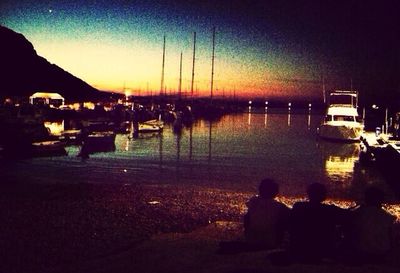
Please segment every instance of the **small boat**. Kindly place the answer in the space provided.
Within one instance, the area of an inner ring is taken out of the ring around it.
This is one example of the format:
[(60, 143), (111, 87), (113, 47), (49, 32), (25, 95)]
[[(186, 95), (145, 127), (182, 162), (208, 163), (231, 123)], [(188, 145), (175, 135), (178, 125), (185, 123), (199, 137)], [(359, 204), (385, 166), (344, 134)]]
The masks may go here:
[(90, 154), (98, 152), (106, 152), (115, 151), (116, 147), (115, 146), (115, 140), (116, 134), (112, 131), (107, 131), (103, 132), (92, 132), (85, 136), (83, 138), (81, 150), (78, 156), (86, 157)]
[(339, 141), (360, 141), (360, 138), (364, 130), (364, 125), (359, 117), (357, 107), (358, 99), (358, 95), (357, 91), (337, 91), (330, 92), (329, 103), (324, 120), (318, 129), (318, 134), (321, 138)]
[(66, 130), (62, 131), (59, 137), (59, 140), (64, 142), (67, 145), (76, 145), (81, 144), (82, 140), (82, 130), (78, 129), (69, 129), (71, 130)]
[(396, 191), (400, 192), (400, 185), (398, 179), (398, 168), (400, 165), (400, 141), (398, 138), (394, 137), (389, 134), (379, 134), (379, 132), (365, 132), (362, 136), (362, 141), (360, 145), (361, 149), (360, 158), (360, 163), (367, 165), (374, 165), (379, 170), (386, 181), (394, 187)]
[(126, 134), (130, 133), (131, 129), (130, 126), (131, 128), (131, 122), (129, 121), (124, 121), (120, 123), (119, 126), (117, 126), (114, 130), (116, 133), (121, 134)]
[(96, 119), (92, 120), (83, 120), (82, 123), (83, 127), (89, 131), (92, 132), (104, 132), (114, 130), (115, 126), (114, 122), (110, 121), (107, 119)]
[(67, 152), (66, 152), (64, 143), (60, 141), (42, 141), (40, 142), (33, 142), (31, 148), (31, 155), (34, 157), (39, 157), (58, 156), (62, 156), (67, 155)]
[(151, 120), (150, 120), (143, 122), (139, 122), (137, 130), (138, 133), (144, 133), (159, 132), (163, 130), (164, 123), (161, 120), (155, 119)]

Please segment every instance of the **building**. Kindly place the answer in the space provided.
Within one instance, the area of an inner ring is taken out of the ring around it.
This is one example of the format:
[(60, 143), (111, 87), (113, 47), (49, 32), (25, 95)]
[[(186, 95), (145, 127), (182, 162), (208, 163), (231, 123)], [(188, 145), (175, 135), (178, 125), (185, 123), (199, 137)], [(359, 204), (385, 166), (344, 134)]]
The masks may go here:
[(57, 108), (63, 105), (64, 105), (65, 100), (60, 94), (56, 93), (37, 92), (30, 96), (29, 99), (30, 104), (41, 105), (48, 105), (51, 107), (55, 107)]

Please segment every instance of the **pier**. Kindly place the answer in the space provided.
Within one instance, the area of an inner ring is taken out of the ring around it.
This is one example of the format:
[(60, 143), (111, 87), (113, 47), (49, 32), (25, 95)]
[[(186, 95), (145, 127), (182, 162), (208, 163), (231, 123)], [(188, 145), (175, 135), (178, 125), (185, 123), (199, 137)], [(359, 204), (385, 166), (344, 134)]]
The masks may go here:
[(365, 164), (375, 166), (382, 174), (385, 178), (396, 190), (400, 190), (400, 184), (398, 180), (398, 169), (400, 166), (400, 139), (387, 134), (381, 134), (374, 132), (365, 132), (361, 138), (361, 148), (360, 161)]

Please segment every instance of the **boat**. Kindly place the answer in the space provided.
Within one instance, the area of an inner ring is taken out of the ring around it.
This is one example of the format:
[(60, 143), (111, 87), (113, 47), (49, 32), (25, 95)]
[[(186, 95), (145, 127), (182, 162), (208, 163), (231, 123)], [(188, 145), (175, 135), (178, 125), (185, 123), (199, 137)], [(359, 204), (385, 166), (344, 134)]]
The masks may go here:
[(82, 143), (82, 130), (78, 129), (69, 129), (71, 130), (66, 130), (62, 131), (59, 137), (59, 140), (63, 142), (67, 145), (78, 145)]
[(23, 158), (47, 156), (53, 156), (66, 155), (67, 153), (63, 143), (57, 140), (57, 136), (51, 135), (49, 128), (44, 125), (44, 122), (37, 118), (29, 117), (11, 117), (1, 120), (2, 133), (0, 137), (0, 142), (2, 146), (2, 155), (11, 158)]
[(22, 143), (20, 146), (16, 145), (7, 145), (0, 148), (0, 155), (9, 158), (21, 158), (42, 157), (46, 157), (63, 156), (67, 155), (67, 151), (66, 151), (64, 143), (60, 141), (54, 140), (48, 140), (44, 141), (41, 141), (29, 143)]
[(88, 134), (89, 135), (83, 137), (82, 146), (80, 152), (77, 156), (86, 157), (90, 154), (100, 152), (106, 152), (115, 151), (116, 147), (115, 146), (115, 140), (116, 134), (112, 131), (106, 131), (102, 132), (92, 132)]
[(65, 148), (64, 142), (51, 140), (49, 141), (32, 142), (31, 153), (32, 157), (39, 157), (58, 156), (63, 156), (67, 155)]
[(161, 120), (157, 119), (152, 119), (154, 120), (150, 120), (143, 122), (139, 122), (136, 129), (134, 127), (134, 131), (136, 131), (139, 133), (146, 133), (159, 132), (163, 130), (164, 123)]
[(89, 120), (82, 120), (82, 126), (87, 130), (90, 132), (103, 132), (110, 131), (114, 130), (115, 126), (114, 122), (111, 121), (107, 119), (93, 119)]
[(129, 121), (124, 121), (120, 123), (119, 126), (117, 126), (114, 130), (116, 133), (121, 134), (126, 134), (130, 133), (131, 129), (130, 126), (131, 128), (131, 122)]
[(360, 141), (360, 138), (364, 130), (364, 125), (358, 114), (357, 104), (358, 104), (358, 91), (347, 91), (337, 90), (330, 93), (329, 100), (329, 104), (323, 121), (318, 129), (318, 133), (319, 137), (326, 139), (338, 141)]
[(398, 180), (398, 168), (400, 165), (400, 139), (394, 137), (390, 134), (386, 134), (377, 132), (365, 132), (362, 136), (361, 140), (360, 148), (361, 146), (360, 161), (361, 163), (367, 166), (373, 166), (377, 168), (380, 172), (384, 178), (390, 185), (394, 186), (395, 190), (400, 193), (400, 184)]

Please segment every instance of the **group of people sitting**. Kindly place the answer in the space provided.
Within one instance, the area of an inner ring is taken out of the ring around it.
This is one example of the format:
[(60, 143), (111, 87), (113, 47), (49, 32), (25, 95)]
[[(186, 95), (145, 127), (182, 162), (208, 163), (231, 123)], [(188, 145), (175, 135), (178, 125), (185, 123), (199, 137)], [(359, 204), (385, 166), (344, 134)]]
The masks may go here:
[[(279, 192), (279, 185), (270, 179), (264, 179), (259, 186), (259, 195), (252, 197), (247, 204), (248, 211), (244, 218), (245, 241), (240, 245), (248, 250), (273, 249), (282, 249), (273, 257), (278, 262), (317, 262), (342, 259), (349, 262), (381, 262), (392, 247), (392, 230), (395, 218), (381, 208), (384, 196), (382, 191), (375, 187), (371, 187), (366, 190), (364, 204), (353, 209), (343, 209), (333, 205), (324, 204), (323, 202), (327, 197), (327, 189), (323, 184), (315, 183), (309, 185), (307, 189), (308, 201), (295, 203), (291, 209), (275, 199)], [(236, 244), (221, 245), (227, 250)]]

